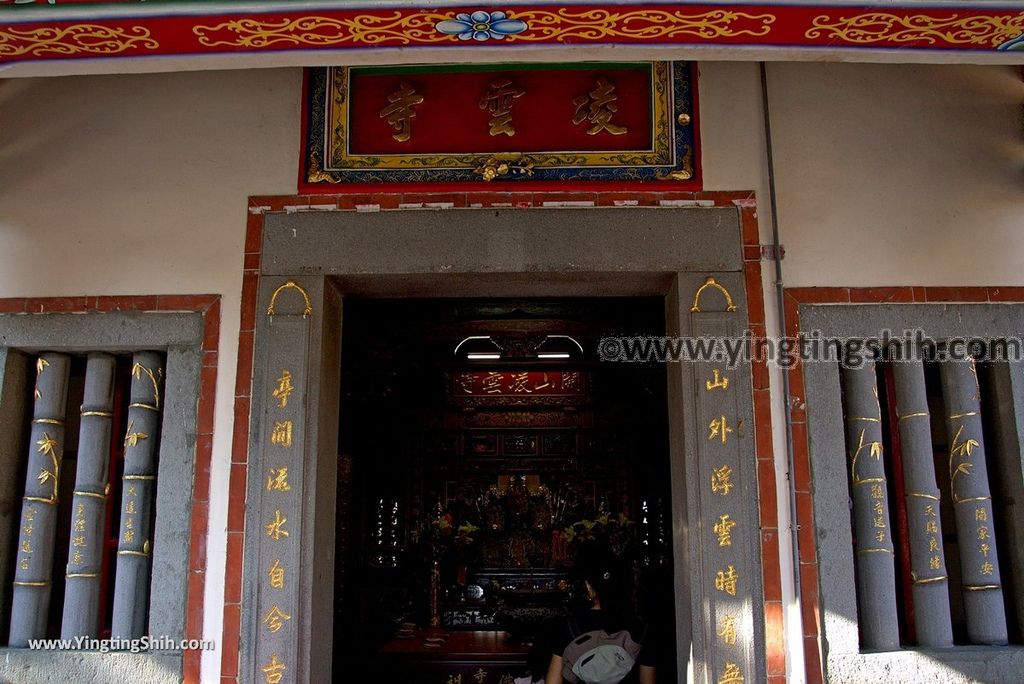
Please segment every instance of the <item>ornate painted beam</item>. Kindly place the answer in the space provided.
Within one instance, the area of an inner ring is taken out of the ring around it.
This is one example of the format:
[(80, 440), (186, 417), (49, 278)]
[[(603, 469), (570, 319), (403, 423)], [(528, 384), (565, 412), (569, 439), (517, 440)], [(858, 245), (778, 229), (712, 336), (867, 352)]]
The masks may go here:
[[(106, 61), (126, 61), (144, 57), (187, 57), (194, 66), (215, 57), (233, 56), (236, 60), (219, 60), (221, 67), (240, 64), (244, 56), (267, 55), (260, 65), (292, 64), (297, 50), (307, 65), (318, 64), (337, 51), (402, 48), (403, 61), (434, 61), (430, 53), (447, 47), (445, 58), (477, 62), (500, 47), (502, 59), (531, 47), (561, 48), (602, 47), (694, 50), (693, 58), (710, 48), (751, 59), (783, 58), (788, 59), (859, 58), (878, 62), (880, 52), (913, 53), (925, 61), (979, 61), (1024, 62), (1024, 12), (1019, 3), (943, 3), (924, 5), (908, 1), (898, 5), (654, 3), (634, 4), (547, 2), (490, 5), (485, 12), (479, 5), (425, 3), (419, 6), (395, 0), (362, 3), (357, 6), (338, 2), (296, 3), (160, 2), (93, 5), (82, 1), (54, 0), (0, 10), (0, 65), (81, 60)], [(0, 4), (23, 4), (15, 0), (0, 0)], [(552, 58), (567, 59), (556, 50)]]

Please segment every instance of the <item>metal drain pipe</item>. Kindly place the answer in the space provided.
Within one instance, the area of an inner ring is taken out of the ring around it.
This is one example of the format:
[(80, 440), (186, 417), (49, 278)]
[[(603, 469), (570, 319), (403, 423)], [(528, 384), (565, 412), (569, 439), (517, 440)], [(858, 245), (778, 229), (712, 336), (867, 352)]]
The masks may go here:
[[(784, 290), (781, 260), (782, 252), (779, 235), (773, 153), (773, 147), (766, 65), (763, 61), (759, 63), (764, 124), (767, 171), (771, 217), (772, 241), (774, 256), (774, 281), (778, 313), (780, 335), (785, 336), (787, 329), (785, 313)], [(803, 638), (801, 580), (799, 543), (799, 526), (797, 520), (797, 497), (794, 478), (794, 457), (790, 377), (787, 369), (781, 369), (782, 385), (785, 408), (784, 420), (788, 475), (788, 484), (794, 596), (798, 608), (797, 615), (801, 616), (799, 620), (799, 638), (801, 645)], [(789, 669), (803, 669), (804, 664), (792, 663)], [(805, 677), (799, 676), (797, 681), (803, 681)]]

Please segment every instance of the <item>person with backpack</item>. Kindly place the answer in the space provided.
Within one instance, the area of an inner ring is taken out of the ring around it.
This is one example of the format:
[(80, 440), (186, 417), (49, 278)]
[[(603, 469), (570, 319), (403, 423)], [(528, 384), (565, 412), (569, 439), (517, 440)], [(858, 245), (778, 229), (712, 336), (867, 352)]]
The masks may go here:
[(630, 605), (626, 576), (609, 555), (596, 552), (581, 553), (577, 558), (576, 568), (582, 578), (587, 600), (582, 610), (573, 611), (553, 630), (552, 653), (544, 684), (655, 684), (657, 655), (648, 625), (635, 617)]

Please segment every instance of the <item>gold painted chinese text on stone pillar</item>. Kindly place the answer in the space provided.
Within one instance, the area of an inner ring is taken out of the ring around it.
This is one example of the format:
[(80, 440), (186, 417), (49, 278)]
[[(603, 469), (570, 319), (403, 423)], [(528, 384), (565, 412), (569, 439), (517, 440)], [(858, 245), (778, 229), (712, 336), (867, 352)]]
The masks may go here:
[[(276, 286), (267, 302), (266, 316), (258, 329), (258, 338), (265, 351), (263, 378), (254, 388), (253, 412), (259, 412), (261, 432), (257, 439), (258, 451), (250, 455), (250, 473), (256, 473), (250, 494), (254, 520), (246, 523), (251, 540), (253, 576), (252, 604), (246, 615), (254, 641), (245, 666), (249, 680), (269, 684), (297, 681), (303, 676), (300, 663), (298, 638), (302, 604), (297, 578), (303, 530), (303, 478), (306, 441), (305, 435), (307, 359), (311, 316), (314, 312), (309, 293), (293, 279)], [(393, 104), (380, 114), (402, 134), (409, 131), (411, 114), (404, 106), (416, 104), (409, 88), (391, 97)]]
[[(751, 514), (750, 493), (744, 487), (744, 470), (754, 467), (752, 432), (748, 416), (749, 399), (744, 399), (750, 380), (749, 364), (742, 363), (732, 367), (722, 360), (693, 362), (693, 391), (696, 409), (698, 464), (701, 486), (700, 501), (699, 544), (706, 575), (702, 580), (704, 600), (702, 636), (706, 658), (702, 668), (704, 680), (714, 684), (741, 684), (759, 681), (758, 663), (752, 654), (760, 611), (753, 606), (760, 605), (757, 554), (760, 548), (757, 518)], [(706, 276), (690, 293), (689, 310), (692, 336), (722, 339), (739, 339), (745, 326), (740, 317), (737, 302), (725, 281), (726, 275)]]

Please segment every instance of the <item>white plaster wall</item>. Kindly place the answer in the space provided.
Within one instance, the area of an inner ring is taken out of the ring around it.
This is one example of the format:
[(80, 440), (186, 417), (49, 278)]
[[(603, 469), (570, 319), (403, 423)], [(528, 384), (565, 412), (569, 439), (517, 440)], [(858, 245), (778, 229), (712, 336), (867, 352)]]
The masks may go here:
[[(173, 293), (222, 295), (222, 310), (211, 480), (204, 635), (220, 643), (226, 542), (225, 530), (244, 238), (249, 194), (295, 193), (301, 82), (301, 70), (286, 70), (89, 77), (0, 81), (0, 255), (0, 297)], [(220, 653), (204, 653), (203, 681), (219, 682)]]
[[(301, 73), (298, 69), (0, 80), (0, 297), (170, 293), (219, 293), (223, 298), (215, 429), (204, 632), (218, 641), (221, 630), (227, 487), (246, 200), (250, 194), (294, 194), (298, 162)], [(1017, 71), (1008, 67), (775, 64), (768, 65), (781, 233), (787, 252), (783, 270), (787, 285), (999, 284), (1023, 286), (1024, 162), (1020, 110), (1024, 89)], [(760, 84), (757, 64), (717, 62), (701, 64), (700, 102), (705, 187), (714, 190), (755, 190), (761, 203), (762, 242), (770, 241)], [(779, 421), (775, 429), (781, 529), (788, 522), (783, 432)], [(218, 681), (220, 653), (203, 658), (204, 681)], [(778, 315), (771, 300), (773, 273), (764, 269), (770, 334)], [(800, 635), (794, 634), (790, 663), (799, 662)], [(782, 399), (774, 383), (776, 417), (781, 417)], [(783, 537), (784, 580), (790, 571)]]
[(784, 265), (786, 286), (843, 285), (1023, 285), (1024, 209), (1024, 82), (1018, 67), (773, 64), (769, 67), (780, 228), (787, 253)]

